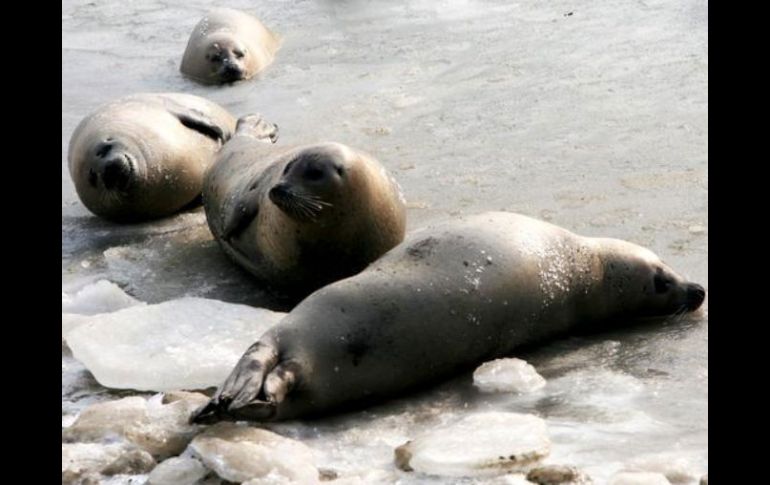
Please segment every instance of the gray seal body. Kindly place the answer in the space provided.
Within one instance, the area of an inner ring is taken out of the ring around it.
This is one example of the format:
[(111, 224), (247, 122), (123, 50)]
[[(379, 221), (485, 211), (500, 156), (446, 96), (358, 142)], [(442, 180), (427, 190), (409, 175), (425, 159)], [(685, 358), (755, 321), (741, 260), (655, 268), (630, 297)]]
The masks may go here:
[(323, 288), (308, 297), (248, 350), (211, 402), (193, 417), (199, 421), (222, 419), (285, 419), (325, 413), (352, 403), (383, 399), (425, 386), (491, 359), (509, 355), (519, 347), (613, 322), (626, 324), (637, 318), (669, 315), (698, 308), (706, 295), (703, 288), (680, 277), (648, 249), (620, 240), (582, 237), (553, 225), (513, 213), (490, 212), (436, 225), (411, 233), (406, 240), (360, 274)]
[(222, 145), (233, 135), (237, 120), (228, 112), (217, 104), (196, 96), (174, 93), (140, 94), (121, 98), (101, 106), (81, 121), (71, 137), (68, 153), (69, 170), (80, 200), (92, 212), (102, 217), (120, 222), (132, 222), (157, 218), (173, 214), (196, 200), (200, 195), (204, 174)]
[(263, 138), (241, 134), (242, 128), (239, 124), (238, 133), (222, 150), (204, 179), (203, 201), (210, 229), (227, 255), (272, 289), (292, 295), (304, 296), (324, 285), (356, 273), (402, 241), (405, 233), (405, 204), (398, 185), (373, 157), (338, 143), (321, 143), (289, 148), (265, 143)]
[(280, 39), (263, 25), (259, 19), (245, 12), (227, 8), (218, 8), (209, 12), (194, 28), (187, 45), (180, 68), (181, 72), (188, 77), (203, 84), (220, 84), (249, 79), (272, 63), (276, 52), (280, 46)]

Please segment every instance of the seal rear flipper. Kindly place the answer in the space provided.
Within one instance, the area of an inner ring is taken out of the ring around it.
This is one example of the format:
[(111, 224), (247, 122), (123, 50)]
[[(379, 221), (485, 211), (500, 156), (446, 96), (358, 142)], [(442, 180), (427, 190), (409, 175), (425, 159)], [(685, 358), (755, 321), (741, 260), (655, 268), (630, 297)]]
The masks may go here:
[(269, 401), (261, 401), (257, 400), (236, 408), (227, 409), (226, 416), (222, 418), (235, 421), (264, 421), (269, 420), (275, 416), (277, 408), (277, 404)]
[(291, 360), (287, 360), (275, 366), (265, 377), (258, 397), (247, 402), (243, 400), (236, 399), (228, 405), (226, 410), (222, 412), (222, 419), (261, 421), (270, 420), (276, 416), (278, 405), (283, 401), (287, 394), (293, 390), (297, 383), (300, 370), (299, 364)]
[(224, 419), (225, 419), (220, 402), (212, 399), (204, 405), (193, 412), (188, 421), (191, 424), (213, 424)]
[(298, 381), (300, 373), (300, 367), (298, 363), (292, 360), (288, 360), (280, 363), (266, 376), (263, 388), (263, 393), (267, 401), (276, 405), (282, 402), (287, 394), (294, 389)]
[(263, 141), (268, 141), (274, 144), (278, 138), (278, 127), (276, 124), (267, 122), (260, 114), (249, 114), (238, 119), (236, 127), (236, 134), (240, 136), (248, 136)]
[[(221, 420), (237, 417), (237, 410), (251, 404), (260, 404), (258, 397), (263, 387), (264, 377), (276, 366), (278, 355), (274, 347), (259, 340), (245, 352), (221, 387), (217, 391), (208, 403), (195, 412), (191, 417), (189, 421), (193, 423), (209, 424)], [(255, 411), (247, 409), (245, 413)]]

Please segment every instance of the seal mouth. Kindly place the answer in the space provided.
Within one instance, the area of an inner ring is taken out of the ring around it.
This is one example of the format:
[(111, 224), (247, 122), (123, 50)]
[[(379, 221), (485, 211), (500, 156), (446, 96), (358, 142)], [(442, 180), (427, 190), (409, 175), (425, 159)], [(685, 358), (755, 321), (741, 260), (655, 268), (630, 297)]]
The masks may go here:
[(296, 191), (289, 184), (281, 183), (272, 187), (269, 192), (270, 200), (284, 212), (291, 217), (302, 222), (311, 222), (317, 219), (325, 207), (330, 207), (333, 205), (324, 201), (317, 196)]

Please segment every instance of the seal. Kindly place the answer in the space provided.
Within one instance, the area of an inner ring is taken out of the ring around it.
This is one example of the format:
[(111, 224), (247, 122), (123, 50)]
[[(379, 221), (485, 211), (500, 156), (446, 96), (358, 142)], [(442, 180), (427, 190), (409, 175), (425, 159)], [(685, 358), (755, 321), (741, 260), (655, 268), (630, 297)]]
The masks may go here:
[(405, 232), (405, 202), (397, 184), (373, 157), (341, 144), (331, 142), (288, 148), (266, 144), (265, 128), (240, 121), (236, 135), (226, 144), (205, 176), (202, 195), (208, 223), (211, 231), (227, 255), (258, 278), (267, 287), (290, 296), (305, 296), (321, 286), (356, 273), (403, 240)]
[(80, 200), (94, 214), (119, 222), (134, 222), (167, 216), (194, 202), (200, 195), (204, 173), (221, 147), (232, 135), (236, 126), (236, 119), (222, 107), (205, 99), (191, 95), (172, 93), (139, 94), (122, 98), (101, 106), (81, 121), (71, 136), (68, 154), (69, 170)]
[(343, 406), (392, 397), (445, 378), (489, 360), (508, 355), (524, 344), (536, 344), (573, 332), (628, 325), (633, 319), (666, 316), (695, 310), (704, 302), (705, 288), (685, 280), (645, 248), (620, 240), (582, 237), (553, 225), (514, 213), (490, 212), (439, 224), (411, 233), (406, 240), (358, 275), (329, 285), (310, 295), (250, 347), (209, 403), (192, 415), (193, 422), (208, 422), (223, 419), (275, 420), (323, 414)]
[(274, 56), (280, 45), (280, 39), (271, 32), (255, 17), (242, 11), (226, 8), (219, 8), (211, 11), (195, 26), (187, 45), (180, 68), (182, 73), (192, 79), (204, 84), (220, 84), (249, 79), (273, 62)]

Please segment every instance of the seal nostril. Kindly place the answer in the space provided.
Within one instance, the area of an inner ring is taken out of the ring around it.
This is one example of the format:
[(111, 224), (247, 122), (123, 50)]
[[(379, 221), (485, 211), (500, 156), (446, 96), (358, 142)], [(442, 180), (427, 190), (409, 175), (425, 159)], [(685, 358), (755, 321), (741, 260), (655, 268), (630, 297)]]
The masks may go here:
[(97, 148), (96, 152), (96, 156), (102, 158), (106, 156), (112, 149), (113, 145), (109, 143), (101, 143)]
[(105, 188), (109, 189), (120, 188), (120, 189), (125, 188), (128, 183), (130, 175), (130, 168), (124, 161), (118, 160), (111, 160), (105, 166), (102, 175), (102, 177)]
[(705, 298), (705, 289), (701, 285), (695, 284), (691, 284), (687, 290), (687, 305), (688, 309), (693, 310), (697, 309), (703, 302)]
[(288, 195), (288, 190), (286, 186), (282, 184), (278, 184), (271, 188), (269, 192), (271, 199), (284, 197), (284, 196)]

